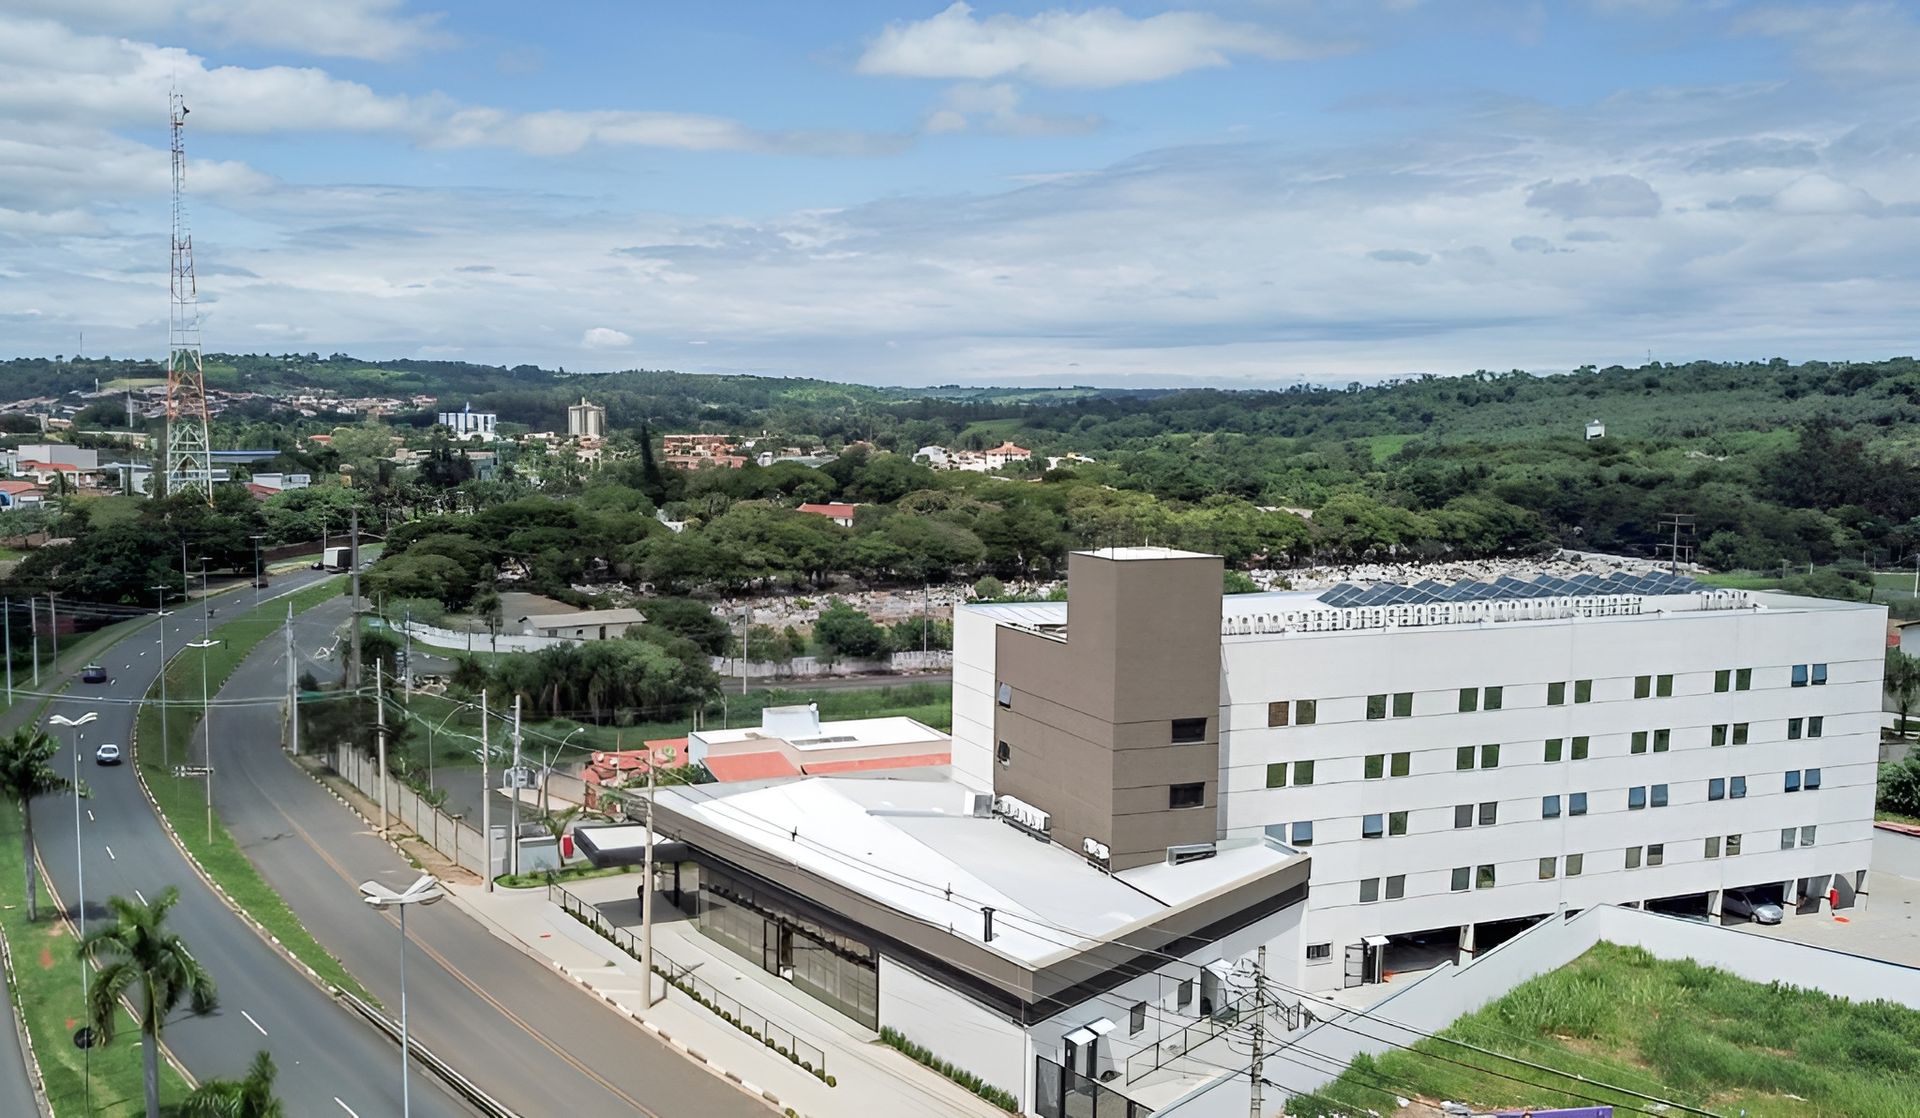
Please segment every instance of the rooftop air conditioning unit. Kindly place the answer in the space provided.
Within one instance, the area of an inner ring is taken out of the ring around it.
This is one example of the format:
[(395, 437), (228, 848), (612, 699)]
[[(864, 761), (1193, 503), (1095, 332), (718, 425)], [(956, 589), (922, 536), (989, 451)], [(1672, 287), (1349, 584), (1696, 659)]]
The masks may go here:
[(1111, 859), (1111, 851), (1108, 845), (1092, 838), (1083, 838), (1083, 853), (1091, 860), (1103, 866), (1109, 863)]
[(994, 811), (1003, 817), (1030, 831), (1044, 835), (1050, 831), (1050, 814), (1017, 798), (1007, 795), (1001, 795), (995, 802)]
[(1214, 857), (1217, 852), (1216, 843), (1203, 843), (1178, 844), (1170, 846), (1166, 849), (1166, 863), (1175, 866)]

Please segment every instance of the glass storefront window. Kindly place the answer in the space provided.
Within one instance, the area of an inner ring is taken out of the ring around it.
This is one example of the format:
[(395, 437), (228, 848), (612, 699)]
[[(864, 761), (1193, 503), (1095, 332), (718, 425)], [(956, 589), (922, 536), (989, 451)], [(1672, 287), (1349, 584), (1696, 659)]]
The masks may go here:
[(868, 1028), (878, 1028), (877, 961), (871, 947), (775, 906), (772, 898), (756, 894), (751, 887), (710, 868), (700, 875), (696, 926), (705, 935), (770, 973), (789, 978), (797, 987)]

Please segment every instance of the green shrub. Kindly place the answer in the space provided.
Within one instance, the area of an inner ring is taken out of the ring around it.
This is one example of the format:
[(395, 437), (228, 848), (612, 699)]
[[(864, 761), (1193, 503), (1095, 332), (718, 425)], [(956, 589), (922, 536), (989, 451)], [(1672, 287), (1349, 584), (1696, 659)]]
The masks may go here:
[[(882, 1026), (880, 1040), (916, 1061), (946, 1077), (994, 1105), (1013, 1113), (1019, 1113), (1018, 1099), (1014, 1094), (987, 1083), (977, 1075), (941, 1059), (928, 1049), (906, 1037), (895, 1029)], [(828, 1076), (828, 1085), (833, 1086), (833, 1078)]]

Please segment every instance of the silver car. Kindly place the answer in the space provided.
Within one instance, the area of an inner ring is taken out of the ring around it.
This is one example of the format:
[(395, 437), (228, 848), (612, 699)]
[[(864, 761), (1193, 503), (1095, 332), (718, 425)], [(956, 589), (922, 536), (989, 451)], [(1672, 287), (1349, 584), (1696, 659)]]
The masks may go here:
[(1783, 909), (1781, 905), (1767, 901), (1757, 901), (1748, 894), (1737, 892), (1728, 892), (1723, 899), (1723, 912), (1729, 915), (1744, 916), (1759, 924), (1772, 925), (1782, 923)]
[(123, 753), (120, 745), (112, 743), (102, 743), (96, 750), (96, 763), (100, 765), (118, 765), (122, 763)]

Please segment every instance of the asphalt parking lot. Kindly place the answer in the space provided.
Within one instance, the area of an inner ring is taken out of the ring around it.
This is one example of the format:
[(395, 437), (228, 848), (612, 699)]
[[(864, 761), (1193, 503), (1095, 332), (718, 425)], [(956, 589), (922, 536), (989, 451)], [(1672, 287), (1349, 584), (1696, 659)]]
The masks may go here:
[(1865, 905), (1834, 913), (1790, 915), (1779, 925), (1769, 926), (1746, 923), (1729, 926), (1745, 933), (1781, 938), (1808, 945), (1920, 967), (1920, 880), (1899, 876), (1876, 867), (1871, 871)]

